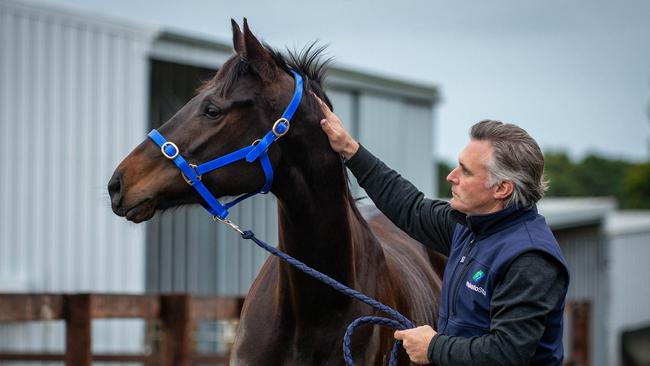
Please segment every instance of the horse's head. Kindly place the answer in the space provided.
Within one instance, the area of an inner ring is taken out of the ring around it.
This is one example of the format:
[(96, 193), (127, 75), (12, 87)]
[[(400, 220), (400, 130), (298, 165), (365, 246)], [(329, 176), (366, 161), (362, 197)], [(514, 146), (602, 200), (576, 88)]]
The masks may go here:
[[(232, 25), (235, 54), (225, 62), (214, 78), (203, 86), (196, 95), (169, 120), (159, 128), (159, 132), (169, 141), (174, 142), (188, 163), (199, 164), (250, 145), (269, 131), (291, 99), (294, 91), (294, 80), (284, 59), (272, 50), (265, 48), (251, 32), (245, 19), (243, 33), (233, 19)], [(115, 213), (137, 223), (150, 219), (156, 211), (184, 204), (201, 203), (202, 199), (182, 177), (178, 168), (161, 153), (161, 149), (151, 139), (145, 139), (118, 166), (108, 184), (112, 207)], [(206, 174), (202, 177), (202, 181), (215, 197), (232, 196), (259, 190), (265, 184), (265, 174), (258, 162), (248, 163), (243, 159), (232, 164)], [(299, 62), (294, 56), (294, 63), (302, 63), (293, 67), (311, 68), (312, 75), (307, 75), (303, 99), (296, 117), (304, 119), (307, 114), (320, 114), (311, 92), (327, 100), (319, 85), (323, 64), (317, 65), (313, 53)], [(274, 169), (278, 166), (290, 143), (283, 140), (315, 138), (323, 143), (324, 136), (308, 136), (317, 130), (292, 125), (288, 134), (268, 149), (268, 157)]]

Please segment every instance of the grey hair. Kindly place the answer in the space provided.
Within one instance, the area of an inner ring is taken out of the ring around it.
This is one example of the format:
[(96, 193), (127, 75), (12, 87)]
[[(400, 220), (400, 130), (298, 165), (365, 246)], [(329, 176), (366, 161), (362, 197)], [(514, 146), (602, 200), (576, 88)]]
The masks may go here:
[(494, 154), (487, 164), (488, 176), (487, 188), (503, 181), (510, 181), (514, 184), (513, 191), (506, 201), (505, 207), (516, 205), (520, 207), (530, 208), (540, 200), (548, 188), (548, 182), (544, 177), (544, 156), (537, 142), (523, 129), (515, 125), (492, 120), (483, 120), (472, 126), (470, 133), (471, 139), (489, 141), (493, 148)]

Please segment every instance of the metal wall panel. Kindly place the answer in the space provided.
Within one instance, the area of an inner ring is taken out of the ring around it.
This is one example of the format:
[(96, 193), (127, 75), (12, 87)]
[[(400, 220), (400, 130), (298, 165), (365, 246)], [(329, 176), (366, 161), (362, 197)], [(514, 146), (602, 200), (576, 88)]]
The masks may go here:
[(402, 110), (402, 102), (398, 99), (382, 95), (362, 94), (359, 98), (360, 119), (359, 124), (359, 139), (371, 152), (382, 160), (389, 166), (399, 170), (403, 148), (402, 129), (406, 128), (407, 122), (401, 114)]
[(357, 137), (358, 129), (358, 124), (357, 117), (355, 112), (358, 107), (357, 93), (350, 91), (335, 89), (330, 89), (326, 91), (328, 96), (336, 114), (340, 119), (344, 125), (351, 133), (355, 137)]
[(433, 108), (431, 104), (419, 103), (404, 101), (402, 105), (402, 120), (405, 125), (400, 136), (401, 140), (400, 145), (402, 147), (401, 151), (400, 164), (404, 171), (405, 176), (428, 197), (434, 197), (434, 192), (438, 192), (435, 186), (434, 173), (432, 167), (433, 157), (433, 119), (432, 112)]
[(609, 288), (608, 283), (608, 266), (606, 252), (606, 241), (600, 231), (600, 225), (594, 226), (553, 231), (561, 247), (570, 271), (570, 283), (566, 301), (576, 300), (581, 301), (591, 301), (593, 312), (591, 320), (591, 359), (594, 366), (603, 366), (608, 365), (607, 360), (606, 337), (607, 331), (606, 322), (608, 311)]
[(412, 102), (408, 100), (384, 95), (361, 94), (359, 98), (359, 139), (370, 151), (382, 160), (390, 167), (396, 170), (417, 187), (428, 197), (433, 197), (434, 187), (432, 167), (432, 138), (433, 120), (431, 104)]
[(650, 228), (636, 232), (624, 234), (616, 234), (610, 237), (608, 258), (610, 258), (610, 275), (609, 284), (611, 289), (610, 304), (608, 320), (608, 341), (607, 348), (609, 352), (607, 365), (621, 365), (621, 337), (623, 330), (636, 329), (650, 324), (650, 292), (648, 284), (647, 268), (648, 258), (650, 258)]
[[(119, 161), (146, 133), (145, 111), (148, 34), (141, 29), (90, 19), (30, 5), (1, 0), (0, 6), (0, 135), (3, 160), (0, 171), (3, 180), (0, 188), (0, 291), (39, 292), (141, 292), (144, 288), (144, 227), (129, 225), (111, 213), (105, 184)], [(4, 349), (33, 349), (60, 350), (63, 345), (61, 324), (50, 323), (37, 325), (0, 326), (0, 346)], [(140, 326), (123, 327), (116, 322), (95, 326), (95, 348), (118, 346), (125, 350), (138, 350), (142, 343)]]
[[(359, 93), (353, 91), (337, 89), (328, 89), (327, 93), (336, 114), (353, 137), (359, 139)], [(349, 185), (353, 197), (358, 197), (365, 196), (365, 192), (360, 188), (356, 179), (352, 174), (348, 172)]]
[[(188, 292), (196, 294), (245, 295), (261, 266), (269, 255), (250, 241), (241, 239), (239, 235), (221, 223), (215, 222), (203, 208), (196, 206), (181, 208), (172, 212), (167, 212), (154, 218), (148, 228), (148, 241), (151, 249), (150, 253), (147, 290), (153, 292)], [(240, 204), (231, 210), (229, 218), (245, 229), (252, 229), (259, 237), (268, 242), (277, 244), (277, 216), (275, 199), (271, 196), (256, 196)]]

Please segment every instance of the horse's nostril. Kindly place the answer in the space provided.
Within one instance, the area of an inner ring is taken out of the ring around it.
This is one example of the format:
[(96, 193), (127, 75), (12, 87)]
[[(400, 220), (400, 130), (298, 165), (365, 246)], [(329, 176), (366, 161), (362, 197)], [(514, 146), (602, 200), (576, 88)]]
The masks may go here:
[(116, 171), (111, 178), (108, 184), (108, 191), (113, 205), (117, 205), (120, 203), (122, 194), (122, 174)]

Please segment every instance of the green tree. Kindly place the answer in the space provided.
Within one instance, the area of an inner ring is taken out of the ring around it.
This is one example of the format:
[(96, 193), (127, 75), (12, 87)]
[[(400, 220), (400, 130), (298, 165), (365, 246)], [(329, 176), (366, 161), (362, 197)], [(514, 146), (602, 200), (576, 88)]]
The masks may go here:
[(550, 183), (550, 187), (547, 196), (552, 197), (585, 196), (608, 196), (615, 197), (623, 207), (626, 200), (624, 189), (624, 181), (628, 170), (634, 164), (618, 159), (611, 159), (592, 153), (577, 162), (572, 161), (565, 152), (550, 152), (545, 154), (545, 174)]
[(550, 182), (550, 186), (546, 196), (559, 197), (576, 196), (581, 195), (582, 191), (583, 191), (575, 176), (575, 166), (568, 156), (565, 152), (550, 152), (545, 154), (545, 177)]
[(440, 197), (451, 197), (451, 185), (446, 179), (447, 175), (452, 171), (452, 166), (442, 161), (438, 161), (436, 164), (438, 185), (437, 184), (438, 189), (437, 196)]
[(625, 176), (623, 188), (624, 196), (623, 206), (627, 208), (643, 208), (647, 209), (650, 208), (650, 162), (645, 163), (632, 166), (627, 170), (627, 174)]
[(589, 154), (580, 162), (576, 165), (576, 177), (578, 181), (584, 188), (585, 195), (594, 196), (615, 196), (621, 203), (623, 199), (623, 184), (627, 170), (633, 165), (628, 162), (616, 159), (610, 159), (594, 154)]

